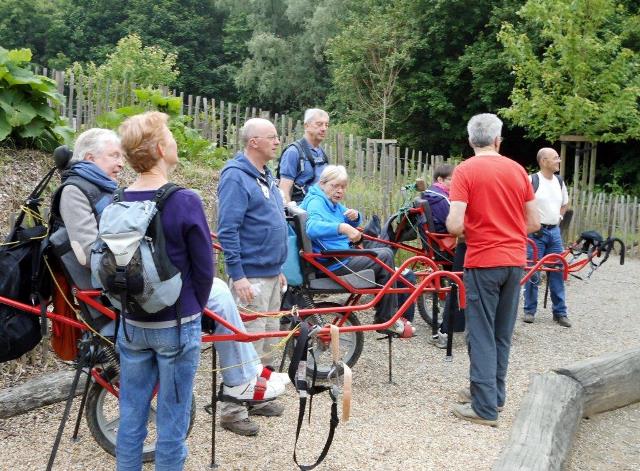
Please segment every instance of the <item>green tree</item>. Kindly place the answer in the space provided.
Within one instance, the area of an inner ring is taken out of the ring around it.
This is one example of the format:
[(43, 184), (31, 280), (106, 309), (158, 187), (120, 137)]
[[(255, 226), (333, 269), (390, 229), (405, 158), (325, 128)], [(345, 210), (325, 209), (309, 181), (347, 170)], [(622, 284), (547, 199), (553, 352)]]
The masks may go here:
[(144, 87), (165, 85), (170, 86), (174, 84), (179, 74), (176, 65), (176, 54), (168, 53), (158, 46), (143, 46), (142, 41), (137, 34), (132, 34), (120, 40), (116, 46), (114, 51), (108, 54), (106, 61), (95, 69), (97, 78), (108, 78), (118, 81), (128, 80)]
[(373, 8), (368, 15), (355, 21), (329, 42), (328, 54), (330, 58), (331, 65), (334, 99), (343, 102), (354, 120), (363, 123), (367, 123), (385, 139), (390, 110), (402, 98), (398, 91), (398, 80), (400, 75), (412, 61), (412, 54), (417, 44), (413, 31), (412, 19), (406, 15), (402, 1), (397, 1), (384, 8)]
[(529, 0), (519, 12), (523, 22), (536, 29), (542, 42), (542, 46), (519, 28), (506, 23), (498, 36), (510, 58), (516, 83), (510, 95), (511, 106), (500, 111), (505, 117), (526, 129), (531, 137), (542, 136), (553, 142), (562, 134), (579, 134), (597, 142), (614, 142), (640, 137), (640, 57), (637, 52), (624, 45), (633, 37), (637, 38), (640, 32), (640, 17), (629, 14), (625, 8), (610, 0)]

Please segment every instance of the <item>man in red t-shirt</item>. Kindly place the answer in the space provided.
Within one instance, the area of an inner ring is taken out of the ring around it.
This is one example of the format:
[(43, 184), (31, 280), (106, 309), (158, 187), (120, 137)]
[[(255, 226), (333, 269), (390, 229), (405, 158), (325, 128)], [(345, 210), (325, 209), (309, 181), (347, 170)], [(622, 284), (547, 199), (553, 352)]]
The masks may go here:
[(516, 318), (521, 279), (526, 261), (526, 234), (539, 230), (540, 224), (531, 184), (523, 167), (514, 161), (499, 154), (502, 121), (495, 114), (480, 114), (471, 118), (467, 126), (469, 142), (476, 154), (455, 168), (450, 193), (451, 207), (447, 222), (448, 231), (455, 235), (464, 235), (467, 247), (464, 265), (464, 278), (467, 305), (466, 310), (467, 340), (470, 359), (470, 388), (461, 390), (458, 395), (459, 404), (454, 406), (453, 413), (460, 418), (485, 425), (497, 426), (498, 412), (505, 404), (505, 382), (512, 334)]

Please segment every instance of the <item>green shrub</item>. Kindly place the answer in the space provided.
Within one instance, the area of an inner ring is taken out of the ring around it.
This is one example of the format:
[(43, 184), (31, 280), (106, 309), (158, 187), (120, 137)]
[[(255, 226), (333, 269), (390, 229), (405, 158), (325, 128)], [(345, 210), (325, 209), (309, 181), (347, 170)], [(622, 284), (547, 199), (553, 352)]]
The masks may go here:
[(189, 126), (191, 118), (180, 114), (182, 106), (182, 101), (180, 97), (163, 96), (160, 90), (148, 88), (133, 90), (136, 97), (134, 105), (119, 108), (114, 111), (98, 116), (96, 120), (98, 126), (111, 129), (115, 129), (128, 117), (150, 110), (155, 110), (167, 113), (170, 117), (169, 126), (176, 140), (180, 159), (201, 163), (212, 168), (220, 168), (230, 156), (230, 151), (225, 148), (219, 148), (209, 141), (203, 138), (198, 130)]
[(66, 121), (56, 112), (55, 107), (63, 103), (64, 97), (57, 92), (55, 81), (43, 76), (36, 75), (29, 69), (28, 64), (31, 60), (31, 51), (27, 49), (6, 50), (0, 46), (0, 141), (10, 140), (18, 147), (34, 147), (50, 150), (60, 143), (70, 141), (74, 131), (66, 125)]

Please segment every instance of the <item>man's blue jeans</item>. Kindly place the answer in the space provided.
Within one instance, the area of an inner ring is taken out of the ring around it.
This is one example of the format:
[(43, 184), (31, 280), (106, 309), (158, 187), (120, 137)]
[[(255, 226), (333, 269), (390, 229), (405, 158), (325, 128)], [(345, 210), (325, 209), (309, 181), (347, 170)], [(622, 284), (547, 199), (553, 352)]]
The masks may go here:
[(156, 419), (157, 438), (154, 468), (158, 471), (182, 471), (187, 454), (186, 439), (190, 416), (194, 378), (199, 363), (200, 353), (201, 322), (198, 318), (181, 326), (179, 345), (177, 327), (158, 329), (142, 328), (129, 324), (125, 325), (130, 341), (126, 340), (121, 323), (118, 334), (117, 343), (121, 364), (120, 387), (120, 421), (117, 434), (116, 457), (118, 471), (139, 471), (142, 467), (143, 442), (147, 434), (147, 424), (154, 387), (158, 384)]
[(521, 267), (499, 267), (495, 268), (486, 268), (464, 269), (464, 279), (467, 305), (465, 311), (467, 331), (467, 339), (470, 361), (470, 387), (472, 398), (472, 407), (477, 414), (483, 418), (493, 420), (497, 418), (497, 406), (503, 406), (506, 398), (506, 379), (512, 335), (516, 317), (519, 298), (520, 282), (523, 271)]
[[(539, 237), (531, 235), (529, 237), (534, 240), (538, 249), (538, 257), (541, 258), (546, 255), (552, 253), (562, 253), (564, 249), (560, 229), (557, 225), (556, 227), (549, 229), (541, 228)], [(567, 308), (565, 300), (565, 289), (563, 277), (561, 272), (546, 272), (549, 279), (549, 288), (551, 296), (552, 306), (552, 312), (554, 317), (563, 317), (567, 316)], [(525, 285), (524, 298), (524, 313), (527, 314), (535, 315), (537, 309), (538, 299), (538, 287), (540, 283), (540, 277), (539, 272), (536, 272)], [(531, 259), (533, 250), (528, 245), (528, 258)]]

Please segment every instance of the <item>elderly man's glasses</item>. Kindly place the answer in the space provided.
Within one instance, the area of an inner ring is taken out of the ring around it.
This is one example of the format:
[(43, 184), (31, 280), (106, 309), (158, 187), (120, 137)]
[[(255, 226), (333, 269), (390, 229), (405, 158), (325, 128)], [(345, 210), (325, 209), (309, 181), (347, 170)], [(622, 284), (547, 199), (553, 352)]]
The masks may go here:
[(277, 135), (271, 135), (267, 136), (254, 136), (251, 138), (258, 139), (269, 139), (267, 140), (275, 141), (279, 140), (279, 136)]

